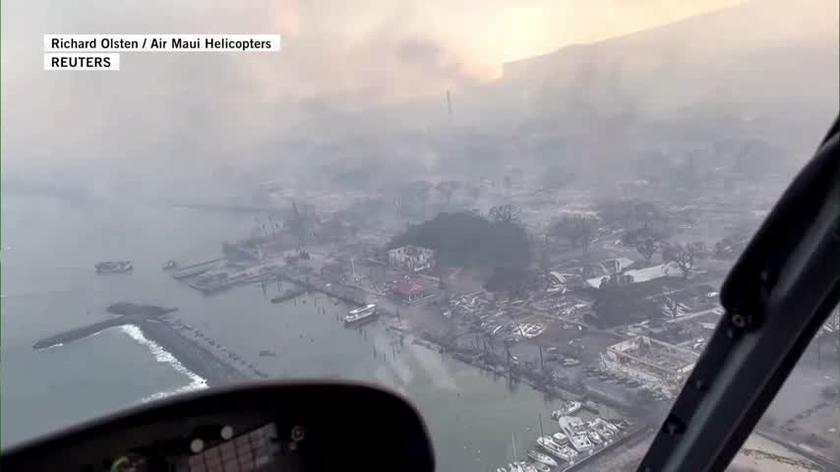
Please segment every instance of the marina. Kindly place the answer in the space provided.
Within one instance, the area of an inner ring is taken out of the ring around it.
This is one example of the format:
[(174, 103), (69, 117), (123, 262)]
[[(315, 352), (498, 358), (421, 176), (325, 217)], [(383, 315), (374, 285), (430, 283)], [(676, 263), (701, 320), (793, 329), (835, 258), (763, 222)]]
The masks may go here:
[[(565, 369), (577, 368), (581, 361), (574, 344), (563, 350), (539, 348), (538, 363), (521, 360), (521, 352), (510, 349), (513, 344), (533, 342), (547, 332), (549, 322), (544, 318), (534, 317), (500, 324), (498, 314), (483, 319), (482, 328), (505, 338), (505, 349), (500, 352), (485, 341), (470, 344), (440, 336), (431, 331), (406, 328), (400, 317), (401, 306), (412, 306), (414, 311), (429, 311), (424, 305), (400, 300), (398, 290), (392, 299), (388, 290), (334, 279), (284, 262), (277, 258), (247, 264), (232, 261), (229, 256), (171, 271), (173, 278), (206, 295), (250, 285), (260, 287), (265, 295), (267, 286), (277, 285), (278, 294), (267, 298), (273, 304), (283, 304), (311, 294), (324, 294), (337, 303), (347, 303), (350, 309), (338, 318), (345, 327), (359, 327), (384, 316), (384, 326), (402, 343), (406, 338), (492, 375), (504, 378), (509, 385), (524, 383), (554, 398), (563, 398), (558, 407), (545, 412), (549, 420), (547, 428), (540, 419), (540, 431), (529, 448), (524, 448), (522, 458), (502, 466), (505, 471), (570, 471), (599, 460), (619, 445), (648, 432), (652, 426), (647, 412), (636, 408), (627, 401), (588, 385), (582, 388), (555, 375), (547, 375), (546, 363), (553, 362)], [(442, 316), (446, 318), (465, 311), (475, 314), (490, 311), (492, 305), (482, 302), (482, 294), (465, 294)], [(235, 368), (227, 361), (220, 361), (228, 367), (216, 367), (220, 374), (208, 376), (208, 383), (224, 382), (230, 379), (257, 378), (268, 376), (255, 368), (251, 370)], [(140, 324), (144, 332), (149, 331), (153, 339), (167, 339), (179, 331), (158, 320)], [(197, 372), (210, 373), (210, 369), (196, 358), (208, 354), (199, 347), (180, 351), (190, 359), (184, 364), (195, 366)], [(516, 301), (494, 309), (505, 311), (525, 311), (526, 302)], [(260, 350), (257, 357), (268, 358), (277, 356), (271, 351)], [(683, 352), (661, 343), (666, 352)], [(374, 356), (387, 355), (374, 349)], [(281, 289), (282, 284), (291, 284), (291, 288)], [(569, 325), (580, 327), (568, 318)], [(366, 300), (379, 300), (374, 304)], [(599, 416), (610, 411), (607, 417)]]
[[(567, 414), (545, 424), (539, 418), (539, 430), (541, 435), (535, 439), (535, 448), (528, 451), (526, 456), (529, 460), (511, 462), (494, 470), (506, 470), (504, 471), (533, 469), (560, 472), (576, 470), (583, 465), (592, 461), (628, 440), (643, 434), (649, 430), (649, 426), (644, 424), (635, 424), (625, 418), (619, 417), (609, 420), (590, 412), (574, 408), (578, 402), (562, 402), (561, 408), (554, 412), (561, 411)], [(593, 444), (589, 439), (597, 437), (597, 443)]]

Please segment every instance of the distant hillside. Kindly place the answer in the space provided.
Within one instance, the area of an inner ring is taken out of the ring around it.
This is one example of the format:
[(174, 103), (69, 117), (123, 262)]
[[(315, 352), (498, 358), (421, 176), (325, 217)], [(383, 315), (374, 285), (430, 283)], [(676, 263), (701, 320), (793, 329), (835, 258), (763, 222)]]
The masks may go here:
[(389, 174), (388, 179), (417, 172), (456, 171), (468, 176), (478, 173), (488, 177), (516, 160), (516, 165), (544, 170), (550, 165), (571, 173), (588, 190), (603, 184), (611, 192), (614, 180), (636, 175), (638, 160), (655, 154), (676, 156), (691, 149), (714, 148), (724, 141), (754, 140), (776, 149), (779, 157), (768, 156), (786, 172), (793, 172), (814, 147), (838, 111), (838, 4), (836, 0), (755, 0), (745, 4), (601, 42), (564, 47), (553, 53), (506, 64), (501, 80), (452, 92), (450, 115), (445, 90), (439, 96), (396, 105), (355, 108), (330, 118), (330, 130), (342, 130), (355, 138), (366, 135), (378, 143), (376, 150), (358, 144), (349, 151), (372, 156), (387, 155), (389, 167), (408, 166), (411, 171)]
[(637, 107), (649, 112), (670, 111), (705, 100), (709, 105), (758, 102), (789, 102), (814, 104), (827, 99), (836, 106), (838, 77), (837, 2), (828, 0), (808, 0), (782, 3), (772, 0), (763, 0), (694, 17), (661, 27), (592, 44), (569, 46), (551, 54), (506, 64), (501, 86), (518, 89), (526, 87), (538, 93), (564, 96), (570, 105), (585, 105), (606, 111)]

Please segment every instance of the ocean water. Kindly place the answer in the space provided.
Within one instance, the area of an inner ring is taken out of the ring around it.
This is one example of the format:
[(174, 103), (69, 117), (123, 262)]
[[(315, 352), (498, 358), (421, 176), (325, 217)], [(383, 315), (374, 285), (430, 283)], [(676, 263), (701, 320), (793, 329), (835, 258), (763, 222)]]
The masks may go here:
[[(381, 326), (370, 325), (361, 330), (345, 329), (338, 319), (347, 308), (321, 295), (306, 296), (277, 305), (268, 300), (280, 287), (247, 286), (207, 298), (167, 276), (160, 268), (169, 258), (185, 262), (209, 259), (218, 255), (222, 241), (246, 237), (255, 219), (251, 216), (181, 209), (158, 205), (133, 205), (86, 201), (69, 202), (47, 197), (4, 195), (2, 202), (2, 332), (0, 386), (2, 397), (2, 444), (9, 445), (57, 428), (145, 401), (204, 387), (204, 381), (132, 326), (109, 329), (81, 341), (41, 351), (32, 350), (33, 341), (61, 330), (107, 317), (103, 310), (108, 304), (122, 300), (179, 307), (174, 316), (275, 378), (292, 379), (314, 378), (355, 379), (382, 385), (405, 395), (417, 406), (430, 429), (440, 470), (495, 470), (496, 464), (513, 459), (514, 442), (521, 458), (539, 433), (538, 417), (541, 413), (546, 430), (556, 430), (547, 419), (551, 407), (540, 393), (522, 384), (513, 390), (502, 380), (410, 342), (401, 346)], [(96, 276), (92, 268), (96, 261), (111, 259), (131, 259), (136, 267), (131, 275)], [(271, 351), (277, 356), (260, 356), (260, 351)]]

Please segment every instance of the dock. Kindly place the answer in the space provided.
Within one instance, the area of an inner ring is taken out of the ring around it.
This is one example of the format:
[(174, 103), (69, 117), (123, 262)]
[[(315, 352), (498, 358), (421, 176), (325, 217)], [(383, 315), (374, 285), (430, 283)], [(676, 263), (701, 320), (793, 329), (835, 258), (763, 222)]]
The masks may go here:
[(182, 279), (199, 275), (210, 270), (216, 266), (216, 264), (225, 260), (225, 258), (218, 258), (214, 259), (189, 265), (181, 267), (176, 270), (172, 273), (172, 277), (176, 279)]
[(367, 304), (366, 300), (360, 297), (355, 294), (351, 294), (349, 290), (345, 290), (343, 294), (335, 287), (341, 287), (338, 285), (332, 285), (328, 288), (326, 282), (314, 283), (312, 279), (320, 280), (320, 277), (312, 275), (308, 276), (304, 279), (300, 278), (279, 270), (275, 270), (274, 274), (277, 279), (295, 284), (309, 291), (321, 293), (330, 297), (352, 305), (360, 307)]
[(276, 304), (277, 303), (282, 303), (286, 301), (291, 300), (308, 292), (305, 288), (299, 288), (297, 289), (291, 289), (278, 296), (271, 298), (271, 302)]

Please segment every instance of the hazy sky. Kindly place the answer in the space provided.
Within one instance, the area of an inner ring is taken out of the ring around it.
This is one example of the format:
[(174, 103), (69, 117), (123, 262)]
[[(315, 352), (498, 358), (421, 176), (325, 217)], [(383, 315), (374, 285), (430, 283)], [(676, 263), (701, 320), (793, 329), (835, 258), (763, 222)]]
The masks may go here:
[[(286, 129), (350, 96), (350, 103), (394, 103), (481, 84), (500, 77), (502, 63), (546, 53), (570, 44), (591, 42), (635, 32), (738, 3), (733, 0), (462, 0), (385, 1), (281, 0), (218, 1), (206, 0), (82, 0), (78, 1), (10, 0), (2, 2), (3, 171), (30, 172), (66, 167), (74, 172), (160, 174), (186, 169), (202, 172), (208, 162), (247, 160), (247, 154), (276, 138)], [(122, 53), (120, 73), (42, 72), (42, 34), (47, 33), (112, 33), (281, 33), (285, 39), (283, 52), (259, 55)], [(830, 5), (829, 0), (802, 0), (796, 8), (803, 9), (805, 4)], [(784, 15), (777, 15), (768, 32), (785, 25)]]

